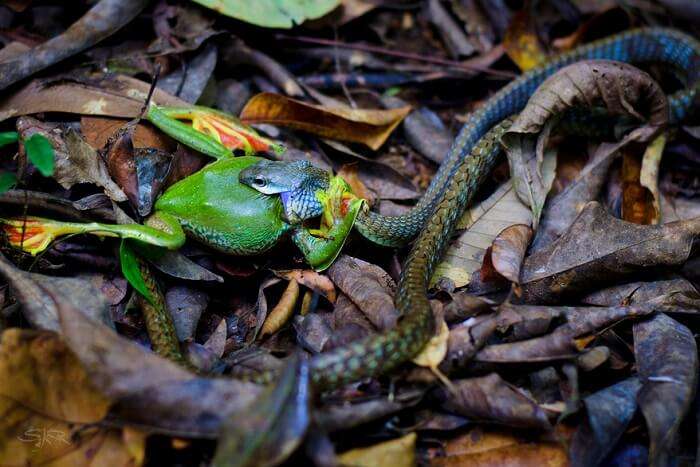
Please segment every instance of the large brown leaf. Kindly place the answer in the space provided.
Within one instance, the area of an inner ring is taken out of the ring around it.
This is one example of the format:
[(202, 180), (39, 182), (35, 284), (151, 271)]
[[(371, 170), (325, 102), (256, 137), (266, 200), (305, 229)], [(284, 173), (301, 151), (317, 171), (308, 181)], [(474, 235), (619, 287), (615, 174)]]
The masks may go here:
[(410, 112), (410, 107), (384, 110), (353, 109), (345, 107), (330, 107), (310, 104), (273, 93), (262, 93), (253, 97), (246, 105), (242, 111), (240, 117), (243, 122), (248, 124), (267, 123), (303, 130), (323, 137), (345, 141), (361, 143), (375, 150), (379, 148), (405, 116)]
[(681, 266), (689, 257), (693, 241), (700, 231), (700, 218), (675, 222), (659, 226), (646, 226), (629, 223), (612, 217), (597, 203), (592, 202), (587, 205), (564, 235), (551, 245), (536, 252), (525, 260), (521, 277), (524, 300), (530, 303), (554, 303), (562, 297), (579, 294), (653, 267)]

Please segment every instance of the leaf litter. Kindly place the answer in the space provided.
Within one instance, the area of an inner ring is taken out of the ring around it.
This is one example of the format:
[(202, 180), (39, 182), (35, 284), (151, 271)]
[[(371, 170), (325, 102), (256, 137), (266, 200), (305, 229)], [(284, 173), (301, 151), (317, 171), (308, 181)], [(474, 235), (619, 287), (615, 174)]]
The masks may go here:
[[(132, 251), (134, 277), (150, 271), (139, 292), (162, 296), (184, 365), (157, 356), (138, 291), (121, 276), (118, 240), (77, 235), (56, 239), (48, 224), (32, 223), (30, 215), (61, 221), (143, 223), (163, 191), (211, 161), (146, 120), (139, 121), (156, 67), (162, 69), (151, 103), (163, 107), (200, 106), (180, 119), (219, 139), (244, 135), (227, 152), (253, 147), (288, 148), (283, 155), (269, 150), (264, 157), (309, 161), (342, 175), (356, 193), (382, 212), (404, 213), (414, 205), (447, 153), (461, 121), (512, 77), (547, 61), (553, 53), (621, 29), (618, 9), (602, 4), (523, 2), (433, 1), (392, 9), (361, 0), (328, 1), (312, 6), (285, 0), (262, 0), (255, 7), (234, 1), (118, 2), (103, 0), (68, 7), (42, 1), (10, 3), (2, 12), (6, 47), (0, 53), (1, 120), (0, 215), (21, 220), (0, 231), (0, 406), (3, 413), (0, 464), (117, 465), (530, 465), (672, 464), (697, 460), (697, 342), (700, 302), (697, 250), (700, 174), (696, 127), (689, 121), (679, 132), (669, 123), (667, 98), (675, 78), (662, 69), (593, 61), (573, 65), (542, 84), (503, 139), (507, 158), (483, 182), (432, 278), (430, 296), (438, 331), (423, 351), (390, 374), (362, 380), (330, 392), (312, 393), (309, 357), (393, 329), (400, 319), (394, 300), (408, 249), (380, 248), (353, 234), (329, 270), (313, 272), (288, 242), (253, 257), (226, 256), (192, 240), (179, 250), (150, 254), (143, 264)], [(622, 14), (630, 24), (666, 24), (679, 10), (644, 4)], [(46, 240), (50, 248), (34, 257), (16, 246)], [(207, 113), (210, 106), (236, 115)]]

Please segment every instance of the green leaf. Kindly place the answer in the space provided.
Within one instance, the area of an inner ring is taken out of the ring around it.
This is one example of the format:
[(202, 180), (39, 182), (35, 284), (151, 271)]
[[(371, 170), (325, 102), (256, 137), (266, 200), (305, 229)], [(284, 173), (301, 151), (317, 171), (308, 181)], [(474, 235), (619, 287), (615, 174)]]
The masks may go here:
[(18, 141), (19, 137), (18, 133), (13, 131), (9, 131), (11, 132), (0, 132), (0, 147), (13, 143)]
[(227, 16), (260, 26), (274, 28), (290, 28), (301, 23), (307, 19), (313, 19), (318, 18), (330, 12), (340, 4), (342, 0), (257, 0), (253, 1), (247, 0), (192, 0)]
[(154, 299), (148, 287), (142, 274), (140, 264), (142, 260), (137, 256), (127, 240), (122, 240), (120, 246), (120, 258), (122, 273), (127, 280), (132, 286), (137, 291), (152, 304), (154, 303)]
[(14, 173), (8, 172), (2, 172), (0, 175), (0, 194), (4, 193), (13, 187), (16, 183), (17, 179)]
[(24, 142), (26, 152), (29, 159), (37, 168), (42, 175), (48, 177), (53, 175), (54, 169), (54, 150), (49, 140), (43, 135), (36, 133), (26, 140)]

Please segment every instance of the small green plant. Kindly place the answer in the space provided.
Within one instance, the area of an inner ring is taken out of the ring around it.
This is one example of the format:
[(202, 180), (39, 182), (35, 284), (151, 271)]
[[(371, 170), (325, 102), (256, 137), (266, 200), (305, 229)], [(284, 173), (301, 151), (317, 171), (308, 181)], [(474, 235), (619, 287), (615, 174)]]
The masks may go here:
[[(37, 133), (27, 139), (22, 141), (29, 161), (36, 167), (42, 175), (48, 177), (53, 175), (54, 171), (54, 150), (49, 140), (44, 136)], [(0, 195), (13, 187), (17, 183), (17, 178), (15, 174), (10, 172), (0, 172)], [(19, 133), (12, 131), (10, 132), (0, 132), (0, 147), (8, 145), (19, 141)]]

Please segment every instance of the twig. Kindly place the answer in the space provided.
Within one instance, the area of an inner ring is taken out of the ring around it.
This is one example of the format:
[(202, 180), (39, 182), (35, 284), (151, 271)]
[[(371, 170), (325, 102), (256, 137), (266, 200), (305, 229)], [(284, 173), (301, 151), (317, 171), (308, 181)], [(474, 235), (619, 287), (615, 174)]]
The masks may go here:
[(350, 49), (419, 61), (438, 64), (458, 69), (472, 73), (481, 72), (510, 79), (518, 75), (508, 71), (496, 70), (471, 63), (426, 56), (418, 54), (387, 49), (382, 47), (365, 44), (353, 43), (348, 43), (327, 39), (304, 36), (292, 36), (284, 34), (275, 34), (276, 39), (286, 40), (319, 45), (324, 45)]

